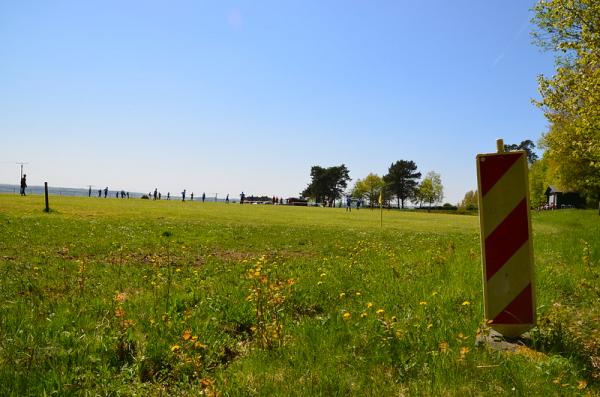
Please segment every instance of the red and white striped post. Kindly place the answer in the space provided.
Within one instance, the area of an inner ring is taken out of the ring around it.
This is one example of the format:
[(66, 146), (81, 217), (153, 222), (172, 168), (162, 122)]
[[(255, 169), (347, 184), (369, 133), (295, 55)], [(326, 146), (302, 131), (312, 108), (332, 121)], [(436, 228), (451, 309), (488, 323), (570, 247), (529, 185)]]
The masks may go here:
[(498, 140), (498, 153), (477, 155), (478, 190), (479, 200), (485, 310), (485, 317), (490, 323), (491, 328), (508, 337), (516, 337), (532, 328), (536, 323), (535, 292), (533, 280), (533, 251), (529, 205), (528, 172), (526, 151), (504, 152), (502, 140)]

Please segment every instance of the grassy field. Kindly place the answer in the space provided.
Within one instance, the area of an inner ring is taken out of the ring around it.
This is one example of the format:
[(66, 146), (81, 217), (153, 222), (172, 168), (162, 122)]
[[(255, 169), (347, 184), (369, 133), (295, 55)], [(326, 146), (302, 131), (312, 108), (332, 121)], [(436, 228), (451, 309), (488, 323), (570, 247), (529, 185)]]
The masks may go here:
[(474, 216), (385, 211), (383, 229), (379, 226), (379, 211), (272, 206), (59, 197), (51, 197), (52, 212), (44, 214), (42, 197), (0, 196), (0, 395), (163, 395), (374, 395), (598, 395), (600, 391), (600, 219), (594, 212), (569, 210), (533, 214), (539, 326), (532, 331), (532, 346), (503, 353), (474, 345), (477, 334), (487, 332), (483, 318), (478, 218)]

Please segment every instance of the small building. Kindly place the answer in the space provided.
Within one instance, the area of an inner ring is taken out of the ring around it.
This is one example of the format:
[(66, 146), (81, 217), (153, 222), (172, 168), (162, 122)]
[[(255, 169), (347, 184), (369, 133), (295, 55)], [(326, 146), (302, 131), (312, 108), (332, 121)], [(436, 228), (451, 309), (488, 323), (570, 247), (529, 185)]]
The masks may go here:
[(585, 201), (577, 192), (571, 191), (567, 191), (551, 185), (546, 189), (545, 194), (547, 198), (547, 204), (549, 208), (554, 208), (558, 209), (565, 208), (585, 208)]

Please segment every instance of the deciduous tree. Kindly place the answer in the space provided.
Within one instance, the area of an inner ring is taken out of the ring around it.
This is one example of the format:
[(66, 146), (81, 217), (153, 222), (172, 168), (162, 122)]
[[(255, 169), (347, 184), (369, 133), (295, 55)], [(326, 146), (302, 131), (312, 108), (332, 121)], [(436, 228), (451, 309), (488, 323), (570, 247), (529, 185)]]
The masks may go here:
[(311, 197), (317, 202), (324, 202), (328, 201), (332, 202), (339, 198), (347, 186), (347, 184), (351, 179), (349, 176), (349, 171), (343, 163), (342, 165), (325, 168), (318, 166), (313, 166), (311, 169), (311, 182), (302, 193), (302, 197)]
[(379, 195), (385, 185), (385, 183), (382, 178), (375, 174), (371, 173), (363, 179), (359, 179), (357, 180), (353, 189), (352, 194), (354, 197), (367, 199), (369, 201), (371, 209), (378, 201)]
[(441, 202), (443, 198), (443, 187), (440, 174), (434, 171), (430, 171), (425, 177), (420, 184), (418, 190), (418, 199), (422, 202), (428, 203), (430, 209), (433, 203)]
[(546, 117), (550, 122), (550, 128), (541, 141), (542, 147), (546, 149), (544, 155), (555, 168), (556, 174), (556, 184), (566, 188), (576, 190), (590, 198), (600, 199), (600, 2), (596, 0), (548, 0), (538, 2), (533, 9), (535, 13), (533, 21), (538, 27), (533, 36), (541, 47), (556, 52), (556, 74), (551, 78), (539, 76), (539, 89), (542, 99), (535, 103), (543, 109)]

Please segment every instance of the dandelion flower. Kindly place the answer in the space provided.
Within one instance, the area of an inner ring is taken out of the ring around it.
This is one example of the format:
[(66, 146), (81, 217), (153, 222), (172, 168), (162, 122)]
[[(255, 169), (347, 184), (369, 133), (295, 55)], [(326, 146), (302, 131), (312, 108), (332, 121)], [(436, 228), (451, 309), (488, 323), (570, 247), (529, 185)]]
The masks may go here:
[(176, 352), (180, 350), (180, 346), (178, 345), (173, 345), (172, 347), (171, 345), (171, 350), (172, 352)]
[(447, 353), (449, 349), (449, 344), (445, 341), (443, 341), (438, 344), (440, 352), (445, 353)]
[(343, 319), (346, 320), (350, 319), (351, 317), (351, 313), (349, 312), (345, 312), (343, 315)]
[(376, 313), (377, 315), (381, 315), (384, 314), (385, 310), (381, 308), (377, 310)]
[(587, 381), (585, 380), (580, 380), (578, 383), (577, 389), (581, 390), (586, 388), (587, 386)]
[(372, 302), (368, 302), (370, 303), (367, 303), (367, 308), (372, 308), (373, 307), (373, 303)]
[(318, 285), (322, 285), (323, 283), (324, 282), (320, 281), (316, 284)]
[(427, 305), (427, 301), (421, 301), (420, 303), (419, 301), (419, 305), (423, 305), (423, 306)]
[(344, 298), (346, 294), (343, 292), (339, 294), (340, 299), (341, 298)]
[(471, 304), (469, 301), (465, 301), (460, 305), (465, 306), (467, 306)]
[(185, 330), (183, 333), (182, 338), (186, 341), (190, 339), (191, 337), (191, 331), (189, 330)]
[(194, 345), (195, 348), (199, 348), (206, 349), (207, 347), (207, 346), (199, 341), (196, 341)]
[(432, 322), (431, 324), (430, 322), (427, 326), (427, 328), (428, 330), (432, 328), (433, 326)]
[(362, 312), (360, 316), (362, 318), (368, 317), (366, 316), (368, 315), (367, 312)]
[(361, 292), (356, 292), (356, 296), (361, 296)]
[(181, 269), (180, 268), (176, 268), (175, 272), (176, 271), (177, 272), (181, 272)]

